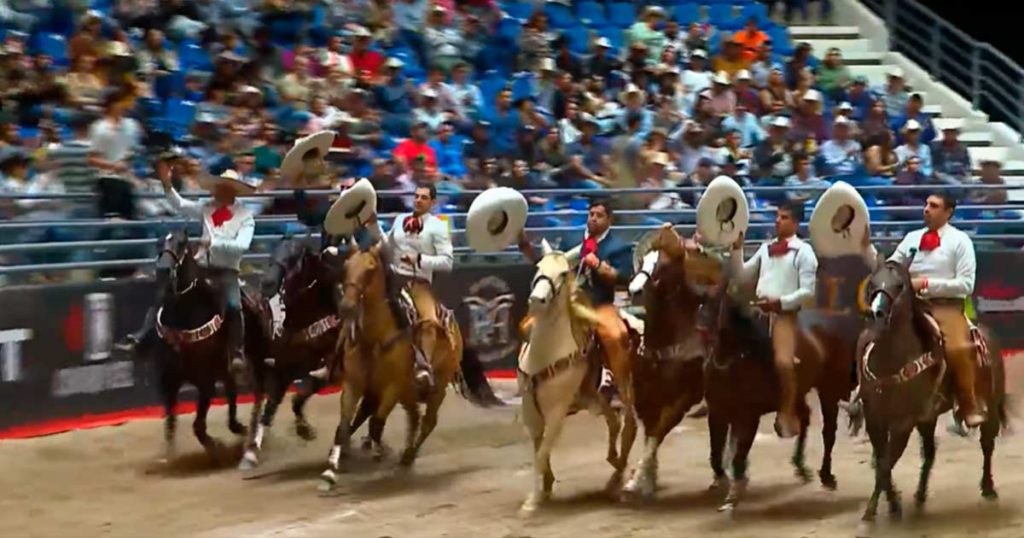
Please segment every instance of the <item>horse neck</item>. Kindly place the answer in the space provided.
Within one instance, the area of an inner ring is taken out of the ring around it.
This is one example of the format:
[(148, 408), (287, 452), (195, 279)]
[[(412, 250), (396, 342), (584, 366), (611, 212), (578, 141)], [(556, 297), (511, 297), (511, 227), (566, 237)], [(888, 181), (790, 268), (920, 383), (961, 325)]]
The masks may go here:
[(578, 351), (579, 347), (575, 337), (570, 305), (571, 290), (563, 288), (551, 306), (535, 317), (531, 330), (529, 343), (530, 349), (528, 360), (532, 368), (538, 370)]
[(869, 329), (874, 332), (873, 349), (880, 351), (884, 350), (884, 353), (872, 352), (868, 358), (868, 365), (876, 375), (888, 375), (896, 372), (908, 363), (917, 359), (925, 353), (927, 347), (921, 341), (915, 326), (913, 316), (913, 304), (902, 307), (895, 313), (887, 326)]
[(700, 300), (687, 286), (684, 280), (675, 280), (677, 276), (681, 279), (685, 279), (685, 275), (671, 275), (672, 279), (668, 285), (663, 287), (653, 286), (650, 293), (645, 294), (645, 338), (652, 345), (656, 346), (674, 343), (693, 333), (697, 309), (700, 304)]
[(308, 282), (303, 286), (296, 286), (292, 293), (285, 293), (285, 325), (289, 327), (304, 326), (335, 313), (336, 309), (333, 301), (334, 293), (330, 286), (320, 278), (310, 288)]
[(363, 318), (359, 331), (372, 341), (383, 342), (392, 337), (398, 330), (398, 326), (391, 309), (387, 303), (384, 283), (383, 264), (372, 276), (362, 299)]
[(202, 278), (198, 278), (194, 288), (185, 295), (175, 295), (173, 289), (168, 289), (162, 306), (162, 312), (160, 322), (175, 329), (193, 329), (204, 324), (215, 316), (218, 312), (216, 295)]

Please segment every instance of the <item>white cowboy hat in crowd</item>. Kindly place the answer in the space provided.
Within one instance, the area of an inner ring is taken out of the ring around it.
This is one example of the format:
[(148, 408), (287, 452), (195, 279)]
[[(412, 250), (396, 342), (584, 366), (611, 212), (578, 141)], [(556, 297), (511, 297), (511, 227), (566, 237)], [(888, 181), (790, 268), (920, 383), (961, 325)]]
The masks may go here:
[(344, 191), (334, 203), (324, 218), (324, 229), (328, 234), (350, 236), (377, 212), (377, 195), (374, 187), (368, 179), (363, 178)]
[(771, 123), (771, 127), (783, 128), (788, 129), (791, 125), (790, 119), (786, 116), (778, 116), (773, 119)]
[(822, 102), (822, 97), (821, 93), (817, 90), (813, 89), (808, 89), (803, 96), (803, 100), (806, 101), (818, 102)]
[(217, 186), (222, 184), (229, 186), (235, 190), (238, 195), (245, 195), (253, 193), (259, 186), (259, 180), (254, 177), (240, 177), (236, 171), (231, 169), (223, 171), (219, 176), (207, 175), (200, 178), (200, 186), (205, 190), (212, 192)]
[(466, 235), (469, 246), (478, 252), (495, 252), (503, 250), (517, 240), (526, 223), (528, 207), (525, 197), (518, 191), (505, 187), (497, 187), (486, 190), (474, 199), (468, 211), (466, 222)]
[(312, 151), (319, 152), (319, 157), (324, 159), (333, 143), (335, 135), (332, 131), (320, 131), (297, 140), (285, 156), (280, 168), (280, 175), (286, 182), (295, 183), (304, 169), (304, 160), (313, 157)]
[(708, 186), (701, 197), (697, 207), (697, 229), (704, 240), (712, 245), (724, 247), (732, 245), (749, 226), (750, 214), (747, 200), (740, 185), (730, 177), (722, 175), (714, 179)]
[(917, 120), (913, 119), (909, 119), (904, 125), (902, 129), (903, 132), (912, 131), (918, 131), (922, 130), (922, 126)]
[(964, 122), (962, 118), (938, 118), (933, 121), (934, 125), (942, 131), (952, 130), (957, 131), (962, 130)]
[(744, 81), (742, 80), (750, 81), (752, 80), (752, 76), (749, 70), (743, 69), (738, 72), (735, 76), (735, 81)]
[(730, 85), (731, 81), (728, 73), (724, 71), (718, 71), (713, 78), (713, 83), (723, 85)]
[(625, 104), (628, 100), (629, 96), (636, 94), (640, 96), (641, 101), (646, 101), (646, 92), (634, 84), (630, 82), (626, 87), (619, 95), (619, 101)]
[(837, 181), (818, 200), (812, 213), (809, 224), (810, 237), (816, 254), (820, 257), (832, 258), (853, 255), (860, 255), (865, 232), (870, 221), (867, 205), (862, 197), (852, 185), (842, 181)]

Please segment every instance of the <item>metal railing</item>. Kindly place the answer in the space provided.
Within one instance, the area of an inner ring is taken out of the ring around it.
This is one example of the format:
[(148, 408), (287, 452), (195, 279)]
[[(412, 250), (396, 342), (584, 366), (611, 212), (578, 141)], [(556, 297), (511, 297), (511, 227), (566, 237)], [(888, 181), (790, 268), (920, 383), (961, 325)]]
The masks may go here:
[(974, 39), (915, 0), (861, 0), (864, 4), (885, 20), (889, 35), (889, 48), (906, 56), (926, 69), (930, 75), (970, 99), (974, 108), (987, 112), (998, 120), (1008, 123), (1024, 138), (1024, 68), (991, 45)]

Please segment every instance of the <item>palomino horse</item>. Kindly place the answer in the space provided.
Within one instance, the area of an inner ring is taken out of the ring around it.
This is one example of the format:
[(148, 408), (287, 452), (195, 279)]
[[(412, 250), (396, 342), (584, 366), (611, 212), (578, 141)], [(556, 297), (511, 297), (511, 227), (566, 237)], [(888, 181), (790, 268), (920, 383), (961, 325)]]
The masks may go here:
[[(705, 397), (707, 402), (711, 447), (710, 463), (714, 474), (713, 489), (728, 487), (728, 493), (720, 511), (733, 511), (746, 490), (748, 457), (762, 415), (776, 411), (779, 401), (779, 384), (773, 361), (773, 346), (768, 332), (730, 292), (727, 270), (726, 277), (705, 302), (700, 317), (700, 330), (704, 334), (708, 360), (705, 366)], [(796, 348), (797, 412), (801, 422), (801, 433), (797, 440), (792, 461), (798, 477), (809, 481), (809, 474), (803, 465), (804, 444), (810, 421), (810, 410), (805, 399), (810, 388), (816, 388), (823, 417), (822, 434), (824, 450), (819, 476), (822, 486), (832, 490), (838, 485), (832, 472), (831, 457), (838, 421), (838, 403), (852, 391), (849, 373), (853, 359), (853, 343), (848, 343), (838, 334), (827, 333), (816, 326), (811, 332), (799, 330)], [(726, 474), (723, 460), (726, 444), (731, 437), (731, 482)]]
[[(218, 380), (223, 383), (228, 402), (229, 428), (231, 432), (240, 435), (245, 434), (245, 428), (237, 419), (237, 388), (234, 378), (228, 371), (226, 332), (222, 329), (224, 314), (219, 305), (215, 291), (204, 277), (203, 270), (194, 259), (195, 251), (190, 247), (187, 233), (183, 230), (168, 234), (163, 243), (158, 265), (170, 268), (170, 280), (157, 316), (157, 331), (165, 345), (157, 346), (160, 386), (165, 408), (165, 445), (168, 461), (173, 458), (176, 421), (175, 409), (180, 387), (186, 381), (198, 388), (197, 412), (193, 425), (194, 434), (210, 455), (216, 459), (221, 444), (206, 432), (206, 417)], [(267, 355), (269, 348), (269, 335), (261, 329), (265, 321), (259, 313), (255, 312), (250, 301), (246, 301), (244, 312), (246, 327), (245, 349), (248, 356), (260, 360)]]
[[(858, 343), (860, 390), (866, 427), (874, 451), (875, 485), (862, 519), (859, 535), (869, 535), (875, 519), (880, 493), (885, 492), (892, 516), (900, 517), (902, 510), (900, 497), (893, 483), (891, 472), (905, 449), (912, 431), (916, 428), (921, 438), (923, 458), (915, 501), (920, 508), (925, 503), (930, 472), (935, 460), (936, 448), (934, 433), (938, 416), (952, 409), (955, 391), (953, 375), (946, 375), (943, 345), (934, 335), (938, 332), (937, 326), (931, 328), (926, 304), (915, 305), (915, 298), (908, 269), (896, 261), (882, 263), (870, 277), (866, 288), (870, 320)], [(980, 427), (980, 442), (983, 454), (983, 472), (980, 486), (984, 499), (995, 499), (997, 495), (992, 476), (991, 462), (996, 438), (1005, 422), (1005, 374), (1000, 352), (985, 335), (979, 332), (975, 335), (980, 345), (977, 390), (978, 397), (988, 405), (989, 417)]]
[(346, 262), (341, 312), (348, 326), (342, 334), (344, 380), (341, 398), (341, 417), (329, 458), (329, 467), (321, 475), (320, 491), (330, 491), (337, 482), (337, 473), (342, 472), (350, 451), (351, 435), (361, 420), (356, 414), (359, 401), (375, 403), (370, 410), (369, 434), (376, 460), (384, 457), (386, 449), (381, 438), (386, 420), (397, 403), (405, 409), (408, 420), (405, 447), (399, 462), (405, 467), (413, 464), (422, 445), (435, 428), (440, 407), (446, 396), (448, 383), (460, 383), (460, 394), (475, 405), (486, 406), (501, 403), (491, 391), (475, 353), (465, 348), (461, 332), (453, 315), (439, 315), (445, 326), (422, 326), (420, 330), (437, 330), (437, 344), (431, 358), (435, 382), (434, 388), (425, 395), (426, 408), (421, 420), (417, 390), (413, 376), (414, 358), (413, 335), (411, 331), (401, 329), (387, 300), (386, 279), (387, 264), (385, 250), (379, 243), (367, 250), (355, 251), (359, 247), (352, 241), (353, 253)]
[(567, 256), (561, 252), (553, 251), (546, 241), (542, 241), (543, 255), (538, 262), (529, 300), (532, 319), (528, 341), (519, 358), (519, 381), (524, 390), (522, 401), (522, 416), (533, 441), (534, 451), (534, 488), (520, 509), (525, 516), (533, 513), (541, 503), (550, 497), (554, 480), (550, 462), (550, 454), (563, 426), (565, 418), (576, 408), (586, 408), (605, 417), (610, 432), (606, 459), (615, 470), (607, 484), (608, 492), (617, 495), (636, 433), (631, 381), (628, 374), (628, 357), (619, 358), (619, 365), (612, 368), (626, 414), (628, 431), (632, 418), (632, 432), (623, 431), (621, 451), (616, 448), (621, 427), (618, 415), (606, 397), (597, 392), (600, 363), (592, 352), (589, 324), (597, 323), (596, 313), (578, 302), (576, 285)]
[(650, 250), (643, 258), (642, 266), (630, 284), (631, 295), (642, 291), (645, 316), (643, 343), (632, 364), (637, 414), (644, 426), (645, 452), (634, 474), (624, 487), (624, 493), (652, 497), (656, 488), (658, 449), (665, 438), (684, 417), (687, 411), (703, 399), (703, 368), (704, 350), (696, 329), (696, 319), (702, 298), (691, 284), (693, 280), (687, 270), (687, 253), (678, 234), (669, 226), (657, 231)]
[(318, 253), (300, 238), (286, 238), (279, 243), (272, 254), (270, 264), (261, 281), (261, 291), (265, 297), (282, 294), (285, 314), (282, 333), (274, 338), (270, 353), (273, 360), (250, 360), (254, 375), (254, 402), (250, 423), (250, 434), (239, 469), (248, 470), (258, 466), (265, 435), (289, 386), (297, 379), (303, 379), (303, 389), (295, 394), (292, 402), (296, 435), (305, 440), (315, 440), (316, 432), (305, 418), (303, 411), (306, 401), (327, 383), (308, 374), (329, 356), (335, 353), (340, 324), (336, 303), (347, 252), (326, 251)]

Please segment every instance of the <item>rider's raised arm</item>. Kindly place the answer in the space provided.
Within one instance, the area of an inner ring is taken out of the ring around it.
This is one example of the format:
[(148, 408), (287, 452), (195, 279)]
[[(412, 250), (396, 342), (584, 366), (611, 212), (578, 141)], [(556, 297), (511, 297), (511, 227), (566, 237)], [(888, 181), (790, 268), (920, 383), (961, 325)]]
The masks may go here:
[(976, 278), (976, 258), (973, 244), (969, 236), (961, 232), (956, 234), (946, 233), (947, 237), (954, 242), (953, 246), (956, 257), (955, 274), (954, 278), (929, 278), (924, 291), (930, 296), (957, 298), (970, 296), (973, 292)]
[[(743, 253), (742, 246), (733, 245), (733, 249), (730, 257), (730, 261), (732, 272), (741, 284), (753, 281), (758, 277), (761, 264), (761, 258), (767, 254), (767, 244), (763, 243), (755, 253), (749, 260), (743, 261)], [(742, 235), (737, 243), (742, 244)]]
[(578, 245), (565, 253), (566, 258), (570, 265), (570, 267), (576, 267), (580, 263), (581, 257), (581, 253), (582, 245)]
[(165, 184), (165, 193), (169, 202), (176, 212), (189, 218), (198, 219), (203, 219), (203, 210), (204, 204), (200, 202), (185, 199), (171, 186)]
[(422, 268), (429, 269), (433, 272), (451, 272), (453, 265), (453, 248), (448, 229), (447, 224), (439, 219), (428, 219), (432, 241), (435, 253), (431, 255), (425, 254), (420, 255), (419, 263)]
[(809, 244), (804, 243), (798, 251), (795, 259), (798, 272), (798, 289), (781, 297), (780, 302), (783, 310), (788, 311), (813, 303), (816, 287), (816, 277), (818, 262), (813, 250)]
[(314, 227), (319, 228), (323, 223), (328, 210), (320, 210), (318, 206), (309, 202), (309, 198), (305, 189), (294, 189), (293, 194), (296, 205), (296, 212), (298, 221), (308, 227)]
[(243, 220), (235, 237), (230, 239), (215, 235), (212, 236), (210, 246), (211, 250), (221, 251), (239, 257), (249, 250), (253, 239), (255, 227), (255, 222), (252, 212), (246, 212), (248, 213)]

